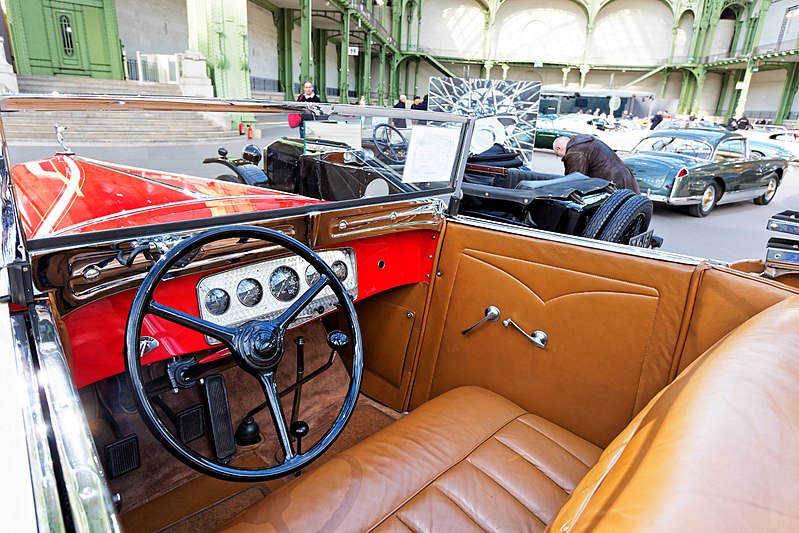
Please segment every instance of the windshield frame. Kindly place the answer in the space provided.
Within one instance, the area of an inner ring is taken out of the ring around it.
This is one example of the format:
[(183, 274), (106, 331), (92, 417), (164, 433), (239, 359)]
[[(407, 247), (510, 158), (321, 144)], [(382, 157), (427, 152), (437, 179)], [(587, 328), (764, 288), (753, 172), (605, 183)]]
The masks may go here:
[[(468, 148), (474, 128), (474, 117), (432, 111), (333, 103), (315, 103), (236, 99), (222, 99), (119, 95), (2, 95), (0, 99), (0, 131), (3, 158), (0, 164), (1, 187), (3, 214), (3, 256), (0, 260), (8, 264), (26, 250), (40, 250), (87, 244), (115, 239), (201, 228), (219, 224), (234, 224), (289, 217), (310, 213), (428, 198), (445, 198), (458, 198), (468, 155)], [(213, 217), (183, 221), (145, 225), (115, 230), (104, 230), (74, 235), (56, 235), (27, 240), (21, 232), (22, 225), (19, 212), (15, 207), (14, 190), (10, 177), (11, 162), (8, 157), (8, 140), (3, 124), (3, 116), (8, 113), (26, 111), (95, 111), (99, 110), (224, 112), (229, 113), (310, 113), (317, 116), (331, 115), (398, 118), (433, 121), (460, 125), (459, 150), (452, 168), (448, 186), (432, 190), (423, 190), (370, 198), (358, 198), (290, 208)]]

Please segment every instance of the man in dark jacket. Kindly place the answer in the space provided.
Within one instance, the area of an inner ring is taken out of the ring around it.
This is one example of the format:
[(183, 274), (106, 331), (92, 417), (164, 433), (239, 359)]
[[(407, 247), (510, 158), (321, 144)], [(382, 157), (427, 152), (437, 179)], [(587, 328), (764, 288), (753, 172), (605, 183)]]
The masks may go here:
[(650, 130), (654, 130), (663, 120), (663, 116), (662, 112), (659, 112), (651, 118), (651, 121)]
[(559, 137), (554, 142), (553, 147), (557, 156), (562, 158), (566, 174), (579, 172), (591, 177), (604, 179), (613, 182), (619, 189), (626, 188), (640, 194), (638, 185), (631, 171), (610, 147), (595, 137), (585, 134), (569, 137)]
[[(407, 109), (406, 105), (407, 101), (407, 96), (402, 93), (399, 98), (398, 102), (392, 107), (402, 109)], [(392, 121), (393, 125), (397, 128), (406, 128), (407, 124), (405, 119), (394, 118)]]
[(306, 81), (303, 88), (304, 92), (298, 97), (297, 102), (313, 102), (320, 103), (320, 97), (314, 93), (313, 85), (310, 81)]

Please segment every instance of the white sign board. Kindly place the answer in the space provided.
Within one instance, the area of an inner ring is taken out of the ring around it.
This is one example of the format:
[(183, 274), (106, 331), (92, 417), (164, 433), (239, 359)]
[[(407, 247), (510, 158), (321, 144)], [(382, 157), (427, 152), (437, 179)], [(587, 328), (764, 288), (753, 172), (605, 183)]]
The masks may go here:
[[(450, 173), (457, 159), (461, 128), (436, 127), (416, 124), (413, 128), (403, 172), (402, 181), (406, 183), (433, 182), (449, 181), (451, 177)], [(442, 171), (448, 174), (442, 176)]]
[(621, 105), (621, 99), (619, 96), (615, 95), (610, 98), (609, 105), (609, 109), (611, 113), (617, 110)]
[(358, 56), (359, 54), (359, 47), (355, 46), (352, 46), (348, 47), (348, 55), (351, 56)]

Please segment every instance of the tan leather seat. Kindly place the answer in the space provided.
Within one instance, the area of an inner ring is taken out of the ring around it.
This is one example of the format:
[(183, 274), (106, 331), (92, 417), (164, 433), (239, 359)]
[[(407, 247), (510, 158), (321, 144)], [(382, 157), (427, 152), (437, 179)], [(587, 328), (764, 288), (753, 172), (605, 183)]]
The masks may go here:
[(227, 527), (232, 531), (467, 531), (483, 529), (497, 531), (571, 531), (799, 531), (799, 296), (764, 311), (728, 335), (654, 398), (605, 451), (486, 390), (468, 387), (445, 393), (413, 413), (246, 511)]
[(301, 478), (256, 505), (228, 526), (231, 531), (363, 531), (368, 530), (459, 531), (483, 529), (499, 531), (543, 531), (578, 483), (600, 456), (601, 449), (541, 418), (527, 413), (515, 404), (485, 389), (465, 387), (443, 394), (364, 442), (340, 454), (319, 469)]

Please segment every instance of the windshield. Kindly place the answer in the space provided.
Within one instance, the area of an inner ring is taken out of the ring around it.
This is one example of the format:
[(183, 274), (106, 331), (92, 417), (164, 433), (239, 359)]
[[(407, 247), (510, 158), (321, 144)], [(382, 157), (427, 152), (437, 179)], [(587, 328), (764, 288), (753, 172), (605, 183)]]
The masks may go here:
[(178, 105), (179, 111), (171, 111), (133, 99), (107, 109), (79, 109), (67, 111), (19, 111), (2, 113), (9, 155), (9, 167), (23, 225), (29, 239), (230, 215), (288, 209), (329, 209), (341, 202), (358, 203), (451, 193), (462, 170), (468, 119), (439, 113), (332, 104), (311, 106), (291, 103), (244, 103), (240, 112), (232, 112), (230, 103), (222, 110), (216, 101), (209, 107)]
[(640, 141), (633, 151), (636, 152), (661, 152), (679, 154), (701, 159), (710, 160), (712, 153), (712, 147), (707, 143), (700, 141), (673, 136), (659, 136), (655, 137), (649, 137)]

